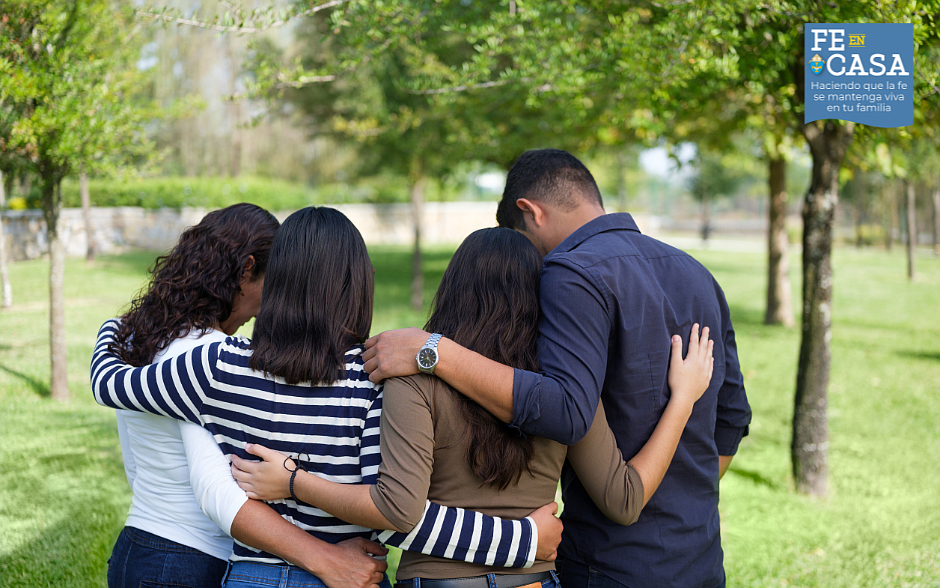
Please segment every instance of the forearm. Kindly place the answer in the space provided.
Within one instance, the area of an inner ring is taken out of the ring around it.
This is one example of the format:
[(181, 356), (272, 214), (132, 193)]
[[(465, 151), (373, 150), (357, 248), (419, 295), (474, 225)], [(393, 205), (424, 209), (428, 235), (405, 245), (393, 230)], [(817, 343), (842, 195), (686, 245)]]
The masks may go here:
[(323, 568), (325, 562), (329, 561), (330, 550), (333, 546), (312, 536), (283, 518), (269, 506), (256, 500), (248, 500), (237, 513), (231, 527), (231, 536), (240, 542), (272, 554), (313, 574), (318, 574), (318, 568)]
[(642, 481), (635, 468), (625, 462), (606, 418), (606, 412), (602, 403), (598, 407), (594, 420), (586, 436), (578, 443), (568, 448), (567, 458), (585, 489), (598, 509), (610, 520), (621, 525), (631, 525), (638, 519), (644, 503), (644, 492)]
[(294, 492), (299, 499), (349, 523), (375, 529), (402, 531), (390, 522), (377, 508), (370, 494), (371, 485), (353, 484), (341, 484), (325, 480), (315, 475), (299, 470), (294, 482)]
[(727, 471), (734, 456), (732, 455), (719, 455), (719, 479), (721, 479)]
[(479, 404), (498, 419), (506, 423), (511, 422), (513, 415), (513, 384), (514, 370), (510, 367), (491, 360), (465, 348), (447, 338), (442, 338), (439, 344), (439, 361), (434, 373), (453, 387)]
[(179, 357), (175, 357), (160, 364), (134, 368), (124, 363), (107, 348), (117, 329), (117, 321), (109, 320), (100, 328), (91, 363), (91, 383), (96, 401), (104, 406), (165, 416), (202, 425), (200, 411), (204, 397), (203, 383), (210, 386), (214, 379), (210, 369), (206, 371), (206, 366), (214, 362), (214, 357), (210, 359), (204, 352), (208, 352), (207, 346), (200, 346)]
[(672, 460), (682, 434), (692, 411), (692, 404), (673, 399), (668, 402), (663, 415), (650, 438), (643, 447), (628, 463), (634, 467), (642, 479), (644, 491), (644, 507), (658, 488)]

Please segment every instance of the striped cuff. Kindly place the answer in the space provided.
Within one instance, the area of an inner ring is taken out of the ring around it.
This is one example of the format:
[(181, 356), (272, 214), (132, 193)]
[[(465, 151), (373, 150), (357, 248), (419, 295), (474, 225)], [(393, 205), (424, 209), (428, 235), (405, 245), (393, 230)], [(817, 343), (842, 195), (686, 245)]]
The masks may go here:
[(527, 568), (533, 566), (538, 541), (537, 527), (530, 517), (520, 520), (508, 520), (454, 507), (444, 507), (428, 500), (422, 519), (408, 534), (391, 531), (383, 531), (376, 536), (380, 542), (405, 550), (433, 556), (491, 566), (517, 568)]

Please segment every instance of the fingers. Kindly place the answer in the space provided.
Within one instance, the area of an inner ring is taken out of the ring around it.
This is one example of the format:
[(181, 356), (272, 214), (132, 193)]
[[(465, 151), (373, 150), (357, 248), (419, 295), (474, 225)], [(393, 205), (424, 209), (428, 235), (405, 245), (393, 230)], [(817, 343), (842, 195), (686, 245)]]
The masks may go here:
[(257, 467), (257, 462), (246, 460), (241, 458), (236, 455), (232, 455), (232, 463), (233, 471), (247, 472), (251, 472)]
[(282, 458), (287, 457), (275, 451), (269, 449), (262, 445), (248, 443), (245, 447), (246, 452), (260, 457), (265, 461), (275, 461)]
[(371, 337), (365, 341), (364, 346), (366, 351), (364, 352), (363, 357), (365, 358), (374, 356), (375, 352), (372, 349), (379, 340), (381, 333)]
[(671, 340), (671, 356), (670, 363), (676, 365), (682, 362), (682, 338), (678, 335), (674, 335)]
[(557, 515), (558, 511), (558, 503), (553, 501), (549, 506), (551, 507), (551, 512), (553, 515)]
[(363, 539), (359, 544), (359, 545), (365, 552), (374, 555), (385, 555), (388, 553), (388, 549), (374, 542)]
[(698, 359), (698, 354), (700, 342), (699, 335), (699, 324), (696, 323), (692, 325), (689, 342), (688, 352), (686, 358)]
[(705, 326), (702, 330), (698, 348), (699, 358), (700, 361), (706, 356), (709, 345), (709, 331), (710, 333), (709, 327)]
[(709, 340), (707, 363), (708, 379), (710, 381), (713, 373), (714, 367), (714, 358), (713, 354), (714, 342)]

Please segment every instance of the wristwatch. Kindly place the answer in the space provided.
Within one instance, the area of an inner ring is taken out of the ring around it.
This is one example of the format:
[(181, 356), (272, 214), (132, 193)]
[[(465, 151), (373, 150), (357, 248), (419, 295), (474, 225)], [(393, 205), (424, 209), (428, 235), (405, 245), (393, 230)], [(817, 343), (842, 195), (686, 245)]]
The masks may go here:
[(439, 358), (437, 348), (442, 335), (436, 333), (431, 335), (425, 345), (419, 349), (416, 358), (419, 370), (424, 373), (433, 374), (435, 368), (438, 363)]

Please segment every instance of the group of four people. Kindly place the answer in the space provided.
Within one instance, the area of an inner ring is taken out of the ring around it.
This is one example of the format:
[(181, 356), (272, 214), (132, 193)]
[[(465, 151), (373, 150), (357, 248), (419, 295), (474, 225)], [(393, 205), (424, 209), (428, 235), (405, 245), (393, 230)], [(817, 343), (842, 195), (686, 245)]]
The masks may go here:
[[(321, 586), (355, 588), (385, 584), (383, 550), (368, 537), (405, 549), (397, 572), (398, 583), (435, 588), (515, 588), (521, 586), (582, 586), (724, 586), (718, 515), (718, 482), (751, 421), (726, 302), (711, 274), (689, 256), (639, 233), (629, 214), (605, 214), (595, 180), (581, 162), (563, 150), (526, 151), (511, 169), (496, 218), (501, 228), (476, 231), (459, 247), (444, 274), (425, 328), (385, 332), (370, 339), (374, 272), (361, 236), (344, 215), (326, 207), (295, 212), (280, 227), (270, 214), (249, 204), (214, 212), (184, 234), (175, 250), (157, 261), (151, 283), (122, 318), (102, 326), (90, 368), (97, 401), (117, 409), (126, 469), (134, 491), (132, 507), (109, 564), (109, 586)], [(552, 515), (559, 476), (564, 494), (564, 535), (556, 553), (561, 525)], [(257, 314), (251, 341), (228, 335)]]

